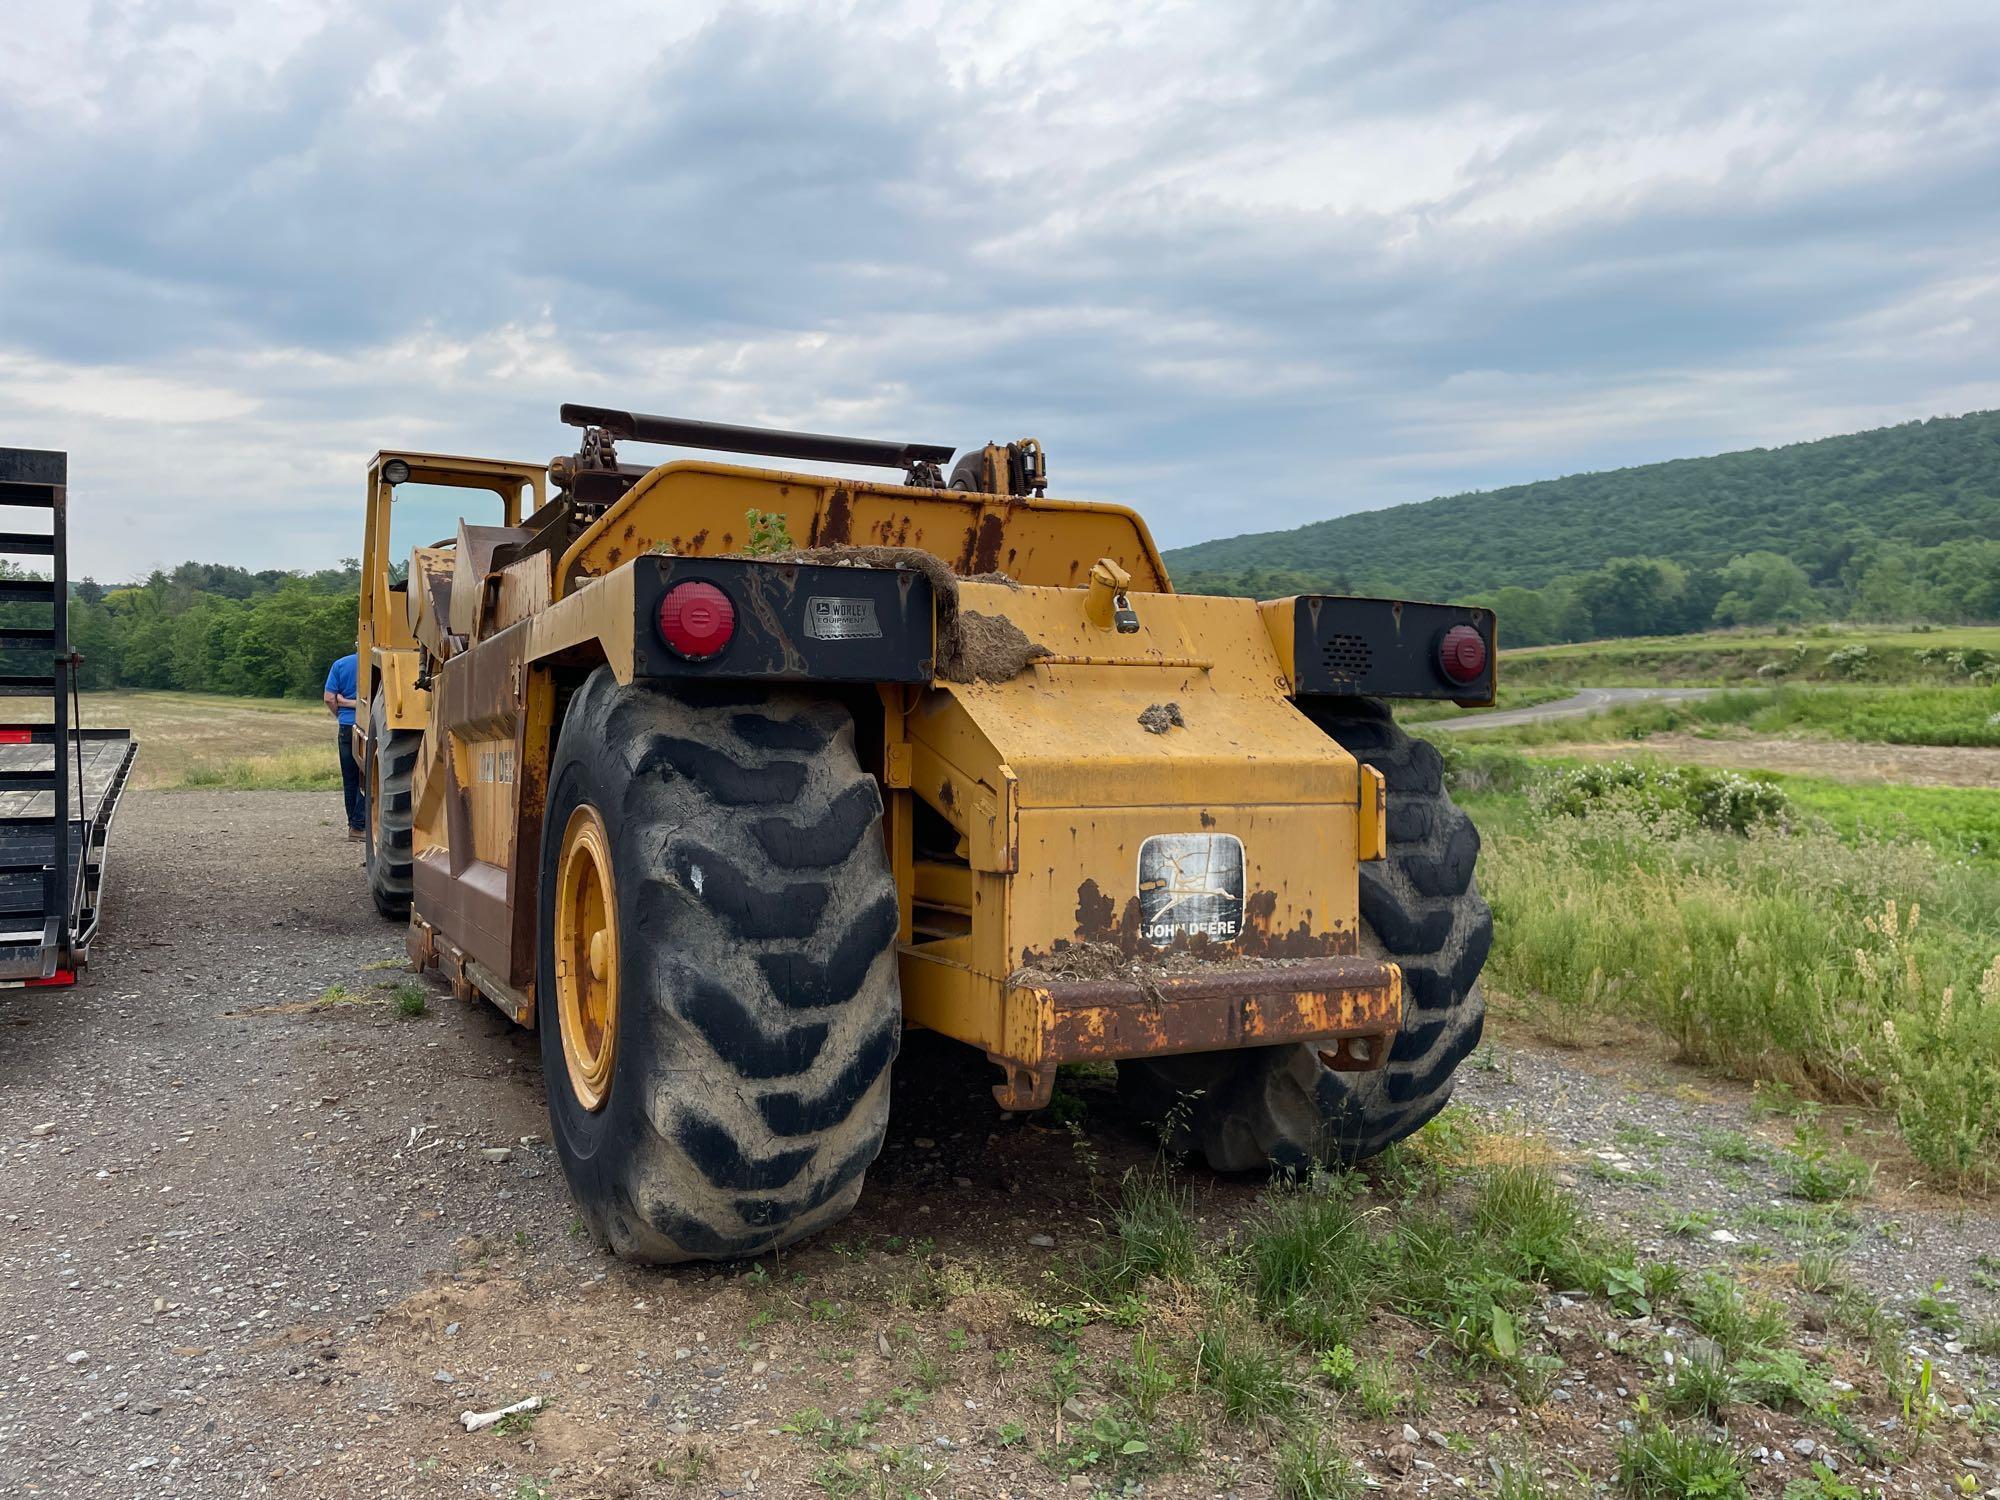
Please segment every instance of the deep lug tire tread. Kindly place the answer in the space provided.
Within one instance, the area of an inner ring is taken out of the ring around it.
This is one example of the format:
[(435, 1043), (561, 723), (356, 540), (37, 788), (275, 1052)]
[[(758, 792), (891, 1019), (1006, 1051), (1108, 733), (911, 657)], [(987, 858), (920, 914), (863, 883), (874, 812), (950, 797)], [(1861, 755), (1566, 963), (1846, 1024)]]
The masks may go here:
[(1120, 1093), (1134, 1112), (1156, 1123), (1174, 1122), (1173, 1149), (1198, 1153), (1217, 1171), (1269, 1169), (1302, 1172), (1318, 1165), (1353, 1164), (1412, 1134), (1449, 1102), (1455, 1070), (1481, 1038), (1485, 1006), (1477, 979), (1492, 941), (1492, 916), (1473, 879), (1480, 835), (1444, 790), (1438, 751), (1395, 725), (1386, 704), (1371, 700), (1301, 701), (1300, 708), (1360, 761), (1382, 771), (1389, 794), (1390, 857), (1361, 867), (1359, 894), (1365, 949), (1403, 965), (1404, 1021), (1384, 1068), (1367, 1073), (1338, 1073), (1321, 1066), (1312, 1047), (1295, 1045), (1122, 1063)]
[(621, 948), (618, 1047), (610, 1097), (599, 1115), (583, 1114), (570, 1093), (553, 1002), (540, 1017), (543, 1060), (557, 1150), (588, 1225), (622, 1258), (657, 1263), (756, 1256), (820, 1231), (849, 1212), (886, 1134), (890, 1067), (901, 1043), (894, 884), (880, 830), (881, 794), (856, 757), (852, 719), (843, 707), (801, 694), (772, 693), (746, 706), (743, 695), (714, 695), (709, 702), (644, 683), (621, 687), (602, 669), (581, 686), (568, 708), (552, 769), (543, 854), (541, 973), (554, 972), (548, 916), (558, 840), (579, 799), (598, 807), (613, 840)]
[(384, 918), (407, 920), (411, 909), (413, 858), (413, 779), (422, 740), (422, 731), (388, 729), (383, 695), (378, 691), (371, 700), (369, 744), (375, 759), (375, 795), (381, 806), (369, 808), (369, 838), (364, 850), (371, 897)]

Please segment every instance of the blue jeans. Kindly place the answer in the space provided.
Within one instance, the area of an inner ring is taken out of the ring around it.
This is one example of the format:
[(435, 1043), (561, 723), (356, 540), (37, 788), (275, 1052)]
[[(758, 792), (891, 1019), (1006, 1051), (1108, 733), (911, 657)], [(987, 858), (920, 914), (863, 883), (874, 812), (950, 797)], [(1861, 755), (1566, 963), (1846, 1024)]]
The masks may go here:
[(366, 823), (366, 792), (361, 770), (352, 751), (352, 731), (350, 726), (337, 726), (337, 751), (342, 779), (343, 795), (348, 825), (351, 830), (364, 830)]

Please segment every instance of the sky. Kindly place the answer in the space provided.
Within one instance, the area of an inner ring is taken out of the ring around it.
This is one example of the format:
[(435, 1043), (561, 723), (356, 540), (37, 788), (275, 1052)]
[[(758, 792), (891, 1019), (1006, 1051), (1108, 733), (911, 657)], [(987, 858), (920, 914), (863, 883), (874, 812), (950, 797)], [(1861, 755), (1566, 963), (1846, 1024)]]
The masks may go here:
[(307, 569), (359, 552), (364, 463), (383, 446), (543, 461), (575, 447), (561, 401), (963, 447), (1032, 435), (1050, 452), (1051, 494), (1137, 505), (1166, 546), (1533, 478), (1785, 442), (2000, 405), (2000, 14), (1991, 2), (1509, 0), (1505, 3), (891, 3), (875, 5), (391, 3), (387, 0), (0, 0), (0, 443), (71, 451), (72, 574), (124, 579), (189, 558)]

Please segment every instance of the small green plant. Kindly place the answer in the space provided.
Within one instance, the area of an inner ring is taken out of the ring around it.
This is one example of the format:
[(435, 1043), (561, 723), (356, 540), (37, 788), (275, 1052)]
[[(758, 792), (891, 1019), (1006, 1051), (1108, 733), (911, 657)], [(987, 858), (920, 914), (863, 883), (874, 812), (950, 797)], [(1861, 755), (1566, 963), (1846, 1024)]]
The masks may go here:
[(525, 1411), (511, 1412), (503, 1416), (493, 1424), (492, 1430), (495, 1434), (505, 1436), (516, 1436), (530, 1433), (542, 1412), (540, 1408)]
[(1988, 1319), (1974, 1326), (1965, 1336), (1965, 1346), (1974, 1353), (1987, 1356), (2000, 1356), (2000, 1319)]
[(408, 1020), (423, 1016), (427, 1009), (427, 1000), (424, 991), (414, 984), (399, 984), (392, 992), (397, 1013)]
[(1297, 1398), (1285, 1359), (1253, 1327), (1219, 1318), (1204, 1329), (1197, 1339), (1196, 1362), (1199, 1382), (1217, 1396), (1228, 1419), (1242, 1425), (1280, 1416), (1291, 1410)]
[(1350, 1179), (1318, 1176), (1298, 1186), (1273, 1188), (1263, 1216), (1252, 1229), (1246, 1251), (1252, 1295), (1258, 1311), (1319, 1349), (1344, 1343), (1367, 1309), (1372, 1292), (1368, 1271), (1373, 1249), (1353, 1200), (1354, 1187)]
[(1322, 1353), (1317, 1364), (1318, 1371), (1336, 1391), (1353, 1397), (1365, 1415), (1378, 1420), (1392, 1416), (1402, 1407), (1405, 1382), (1389, 1360), (1363, 1360), (1344, 1343)]
[(1794, 1277), (1794, 1283), (1801, 1291), (1820, 1294), (1833, 1292), (1843, 1285), (1840, 1255), (1832, 1250), (1813, 1250), (1801, 1255)]
[(1751, 1351), (1778, 1343), (1787, 1333), (1787, 1322), (1783, 1309), (1771, 1303), (1753, 1303), (1732, 1283), (1713, 1272), (1707, 1273), (1685, 1300), (1689, 1323), (1716, 1343), (1725, 1357), (1733, 1359)]
[(1544, 1477), (1537, 1466), (1530, 1460), (1523, 1458), (1512, 1462), (1496, 1461), (1495, 1479), (1493, 1493), (1495, 1500), (1565, 1500), (1570, 1491), (1559, 1490)]
[(1735, 1164), (1751, 1164), (1761, 1159), (1761, 1153), (1748, 1136), (1736, 1130), (1716, 1130), (1701, 1132), (1701, 1140), (1708, 1153), (1718, 1160)]
[(1867, 1195), (1873, 1182), (1873, 1166), (1855, 1154), (1835, 1149), (1813, 1129), (1803, 1125), (1796, 1131), (1794, 1143), (1782, 1165), (1792, 1195), (1814, 1203), (1829, 1203)]
[(796, 544), (789, 533), (787, 519), (783, 513), (750, 508), (745, 513), (748, 534), (740, 553), (750, 557), (760, 557), (795, 550)]
[(512, 1500), (551, 1500), (552, 1492), (547, 1486), (532, 1478), (523, 1478), (517, 1484), (512, 1494)]
[(1350, 1462), (1320, 1430), (1293, 1432), (1279, 1450), (1275, 1462), (1275, 1492), (1285, 1500), (1351, 1500), (1365, 1492), (1366, 1487)]
[(1632, 1500), (1745, 1500), (1748, 1492), (1741, 1458), (1729, 1443), (1696, 1429), (1675, 1427), (1657, 1422), (1622, 1440), (1617, 1451), (1617, 1485)]
[(1756, 1351), (1736, 1360), (1731, 1371), (1734, 1384), (1745, 1399), (1774, 1410), (1812, 1410), (1824, 1405), (1830, 1393), (1825, 1380), (1797, 1351), (1788, 1349)]
[(1949, 1332), (1959, 1325), (1961, 1314), (1959, 1305), (1943, 1295), (1947, 1283), (1940, 1279), (1916, 1298), (1913, 1304), (1913, 1314), (1918, 1321), (1941, 1332)]
[(1195, 1273), (1199, 1253), (1191, 1211), (1191, 1189), (1161, 1163), (1146, 1169), (1128, 1169), (1120, 1184), (1119, 1198), (1111, 1214), (1111, 1234), (1099, 1250), (1085, 1277), (1088, 1288), (1103, 1297), (1131, 1291), (1148, 1278), (1187, 1279)]
[(1736, 1386), (1727, 1364), (1712, 1354), (1682, 1356), (1672, 1368), (1668, 1383), (1662, 1394), (1662, 1405), (1676, 1415), (1714, 1419), (1737, 1398)]
[(1823, 1463), (1815, 1462), (1809, 1475), (1789, 1481), (1783, 1493), (1783, 1500), (1867, 1500), (1867, 1492), (1855, 1485), (1842, 1480), (1836, 1472)]
[(1124, 1362), (1120, 1370), (1127, 1398), (1133, 1410), (1142, 1422), (1150, 1422), (1163, 1399), (1176, 1389), (1179, 1381), (1160, 1348), (1142, 1331), (1135, 1337), (1129, 1359)]
[(1129, 1473), (1144, 1467), (1151, 1453), (1151, 1446), (1143, 1425), (1123, 1415), (1109, 1411), (1099, 1411), (1088, 1423), (1073, 1431), (1071, 1440), (1058, 1456), (1062, 1466), (1073, 1472), (1106, 1465), (1115, 1473)]
[(672, 1482), (679, 1486), (693, 1485), (714, 1472), (715, 1465), (712, 1450), (703, 1445), (690, 1442), (676, 1454), (654, 1460), (650, 1468), (653, 1477)]
[(996, 1442), (1003, 1448), (1016, 1446), (1025, 1440), (1027, 1433), (1025, 1426), (1017, 1421), (1008, 1420), (1001, 1423), (995, 1433)]

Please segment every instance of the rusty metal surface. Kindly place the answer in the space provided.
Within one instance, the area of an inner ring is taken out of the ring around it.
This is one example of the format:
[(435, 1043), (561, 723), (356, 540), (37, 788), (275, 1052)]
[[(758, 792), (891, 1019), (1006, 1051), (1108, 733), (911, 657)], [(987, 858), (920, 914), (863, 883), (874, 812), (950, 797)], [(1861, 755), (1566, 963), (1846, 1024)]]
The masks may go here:
[(648, 551), (662, 550), (689, 557), (734, 553), (747, 539), (746, 510), (782, 515), (789, 535), (802, 547), (879, 546), (915, 547), (930, 552), (963, 577), (999, 572), (1027, 585), (1080, 586), (1089, 567), (1100, 558), (1111, 558), (1131, 573), (1135, 592), (1165, 592), (1170, 589), (1164, 564), (1143, 521), (1127, 507), (867, 482), (683, 459), (660, 466), (611, 505), (597, 523), (566, 550), (558, 568), (558, 587), (565, 592)]
[[(1151, 976), (1144, 985), (1127, 979), (1040, 980), (1025, 986), (1046, 1000), (1049, 1020), (1040, 1067), (1071, 1062), (1157, 1056), (1350, 1037), (1389, 1037), (1401, 1022), (1401, 975), (1394, 963), (1341, 956), (1266, 968), (1241, 968)], [(1387, 1047), (1376, 1049), (1377, 1061), (1386, 1060)]]

